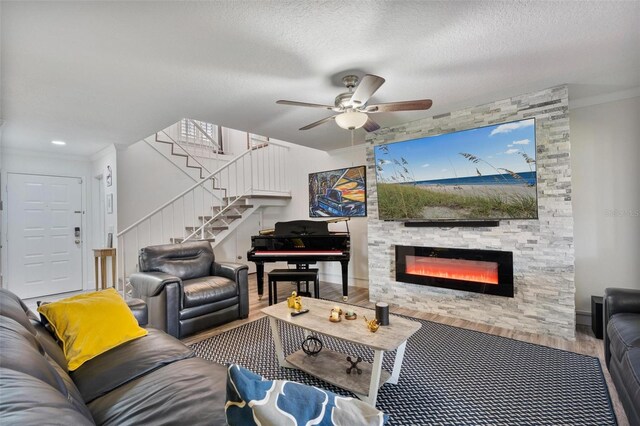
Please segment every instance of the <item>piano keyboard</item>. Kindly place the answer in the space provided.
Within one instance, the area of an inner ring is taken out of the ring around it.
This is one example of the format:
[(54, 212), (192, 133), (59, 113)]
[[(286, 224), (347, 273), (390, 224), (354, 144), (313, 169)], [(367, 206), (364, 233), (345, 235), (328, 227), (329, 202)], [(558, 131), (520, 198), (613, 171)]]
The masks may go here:
[(339, 256), (343, 254), (343, 251), (335, 250), (307, 250), (285, 251), (280, 251), (274, 250), (272, 251), (255, 251), (255, 255), (258, 256), (274, 257), (285, 256)]

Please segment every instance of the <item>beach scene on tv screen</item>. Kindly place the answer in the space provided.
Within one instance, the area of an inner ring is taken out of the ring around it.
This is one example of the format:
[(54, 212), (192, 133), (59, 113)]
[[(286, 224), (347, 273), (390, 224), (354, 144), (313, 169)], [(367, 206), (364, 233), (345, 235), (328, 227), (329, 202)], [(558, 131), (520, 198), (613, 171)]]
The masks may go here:
[(385, 220), (420, 219), (425, 220), (485, 220), (508, 219), (537, 219), (535, 119), (527, 119), (412, 140), (379, 145), (374, 147), (375, 154), (379, 219)]

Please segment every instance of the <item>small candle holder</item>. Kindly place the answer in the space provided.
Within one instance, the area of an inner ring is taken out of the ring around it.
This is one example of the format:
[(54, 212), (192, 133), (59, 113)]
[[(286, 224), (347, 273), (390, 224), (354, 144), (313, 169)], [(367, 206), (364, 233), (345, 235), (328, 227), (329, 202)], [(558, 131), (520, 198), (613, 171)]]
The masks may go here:
[(357, 314), (352, 310), (347, 310), (345, 314), (345, 319), (348, 320), (353, 320), (357, 319)]
[(330, 314), (329, 319), (332, 322), (340, 322), (341, 320), (342, 310), (338, 307), (334, 307), (336, 308), (333, 308)]

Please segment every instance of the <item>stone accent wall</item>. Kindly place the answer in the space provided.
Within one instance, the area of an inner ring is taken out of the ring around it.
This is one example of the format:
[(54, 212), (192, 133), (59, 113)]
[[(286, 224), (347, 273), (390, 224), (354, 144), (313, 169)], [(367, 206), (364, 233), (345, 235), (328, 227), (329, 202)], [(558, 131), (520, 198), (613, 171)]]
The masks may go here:
[[(567, 86), (560, 86), (545, 90), (408, 123), (398, 127), (383, 129), (370, 136), (367, 141), (367, 182), (375, 183), (374, 145), (382, 143), (412, 139), (534, 117), (536, 122), (537, 165), (539, 220), (500, 221), (499, 227), (468, 228), (464, 227), (442, 228), (407, 228), (400, 222), (378, 220), (376, 184), (370, 184), (368, 190), (368, 247), (370, 299), (398, 304), (408, 308), (527, 332), (557, 336), (571, 339), (575, 338), (575, 303), (573, 225), (571, 198), (570, 136)], [(501, 250), (514, 252), (514, 299), (404, 283), (395, 282), (395, 245), (408, 245)]]

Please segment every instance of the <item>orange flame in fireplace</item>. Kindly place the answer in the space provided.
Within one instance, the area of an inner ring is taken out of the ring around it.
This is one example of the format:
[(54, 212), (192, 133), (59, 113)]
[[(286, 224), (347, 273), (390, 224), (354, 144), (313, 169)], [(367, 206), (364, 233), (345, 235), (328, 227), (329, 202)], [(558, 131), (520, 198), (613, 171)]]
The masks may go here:
[(475, 282), (487, 284), (498, 285), (498, 263), (492, 262), (427, 257), (414, 256), (408, 255), (406, 258), (406, 273), (408, 274), (465, 281)]

